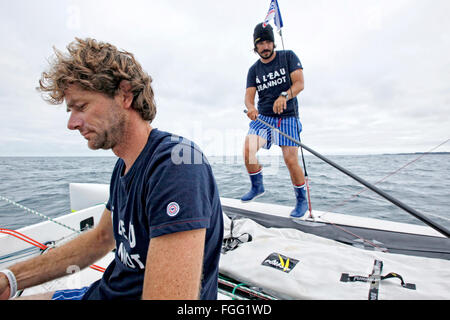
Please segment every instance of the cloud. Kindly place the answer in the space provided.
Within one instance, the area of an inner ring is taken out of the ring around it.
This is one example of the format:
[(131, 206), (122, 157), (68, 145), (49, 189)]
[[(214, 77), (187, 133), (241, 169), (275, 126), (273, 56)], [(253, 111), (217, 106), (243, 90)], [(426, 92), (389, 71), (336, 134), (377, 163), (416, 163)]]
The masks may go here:
[[(1, 34), (0, 66), (3, 75), (0, 79), (0, 155), (85, 155), (112, 154), (88, 150), (82, 137), (66, 128), (67, 115), (63, 107), (56, 108), (43, 102), (34, 88), (55, 47), (62, 49), (76, 37), (90, 37), (109, 42), (133, 53), (153, 79), (158, 112), (154, 125), (161, 129), (181, 134), (193, 139), (209, 154), (240, 154), (249, 121), (242, 112), (247, 70), (258, 58), (252, 51), (252, 28), (265, 17), (269, 4), (258, 0), (229, 2), (197, 1), (129, 1), (126, 5), (118, 1), (46, 1), (42, 2), (26, 1), (0, 4)], [(328, 0), (303, 1), (279, 0), (284, 22), (283, 37), (286, 48), (296, 51), (304, 66), (305, 90), (300, 95), (300, 116), (304, 126), (303, 142), (322, 153), (372, 153), (425, 151), (450, 137), (450, 94), (448, 89), (450, 60), (450, 23), (446, 16), (450, 6), (446, 0), (434, 0), (432, 6), (422, 1)], [(283, 47), (278, 34), (275, 39), (279, 50)], [(448, 144), (436, 151), (450, 151)]]

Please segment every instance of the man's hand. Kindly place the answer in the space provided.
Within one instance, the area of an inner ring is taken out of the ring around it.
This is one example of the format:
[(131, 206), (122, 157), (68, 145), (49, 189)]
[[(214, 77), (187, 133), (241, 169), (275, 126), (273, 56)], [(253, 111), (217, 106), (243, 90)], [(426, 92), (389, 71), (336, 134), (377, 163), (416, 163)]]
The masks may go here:
[(275, 114), (281, 114), (285, 109), (286, 111), (287, 105), (287, 100), (285, 97), (281, 96), (277, 98), (274, 103), (273, 110)]
[(6, 276), (2, 273), (0, 273), (0, 300), (8, 300), (10, 295), (10, 289), (9, 282)]
[[(37, 256), (27, 260), (19, 262), (9, 267), (16, 277), (18, 290), (29, 288), (67, 275), (67, 267), (71, 265), (77, 265), (82, 269), (90, 265), (104, 256), (113, 249), (115, 244), (114, 239), (111, 213), (108, 209), (104, 209), (101, 219), (95, 228), (83, 233), (74, 239), (42, 255)], [(2, 273), (0, 273), (0, 300), (9, 298), (10, 292), (10, 284), (8, 278)]]
[(250, 108), (247, 113), (248, 118), (249, 118), (254, 121), (254, 119), (255, 121), (258, 115), (259, 114), (257, 109), (255, 108)]

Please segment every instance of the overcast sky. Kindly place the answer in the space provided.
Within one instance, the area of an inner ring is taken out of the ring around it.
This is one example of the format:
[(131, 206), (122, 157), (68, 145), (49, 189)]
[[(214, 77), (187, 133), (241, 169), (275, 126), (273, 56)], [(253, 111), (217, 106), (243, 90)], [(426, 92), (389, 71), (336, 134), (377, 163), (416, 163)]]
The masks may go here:
[[(153, 126), (192, 139), (209, 155), (240, 155), (249, 120), (243, 112), (247, 69), (258, 59), (252, 50), (252, 34), (254, 26), (263, 20), (269, 7), (270, 0), (188, 1), (131, 1), (19, 0), (0, 2), (0, 71), (0, 156), (39, 155), (47, 156), (112, 155), (111, 151), (90, 151), (80, 133), (69, 131), (66, 127), (68, 116), (64, 106), (49, 106), (35, 90), (42, 71), (47, 70), (47, 59), (53, 55), (53, 46), (63, 50), (76, 37), (92, 37), (133, 53), (152, 77), (158, 110)], [(278, 0), (284, 24), (283, 33), (285, 48), (296, 51), (304, 67), (305, 89), (299, 96), (301, 120), (304, 128), (301, 141), (322, 154), (356, 154), (410, 152), (424, 152), (450, 138), (450, 0), (396, 0)], [(435, 151), (450, 151), (449, 142)], [(275, 39), (278, 49), (283, 48), (278, 34)], [(279, 154), (279, 148), (274, 148), (269, 154)]]

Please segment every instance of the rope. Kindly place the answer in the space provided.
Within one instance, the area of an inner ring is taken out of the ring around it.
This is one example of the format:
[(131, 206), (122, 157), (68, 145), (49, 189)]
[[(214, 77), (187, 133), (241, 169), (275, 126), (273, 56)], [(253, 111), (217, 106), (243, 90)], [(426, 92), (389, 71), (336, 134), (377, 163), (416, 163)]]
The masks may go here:
[[(35, 240), (15, 230), (6, 229), (0, 228), (0, 233), (6, 234), (15, 237), (32, 245), (37, 247), (42, 250), (46, 250), (51, 248), (50, 247)], [(97, 265), (91, 265), (90, 268), (102, 272), (106, 271), (104, 270), (106, 269)]]
[(36, 215), (42, 218), (59, 225), (61, 226), (77, 233), (81, 233), (81, 231), (73, 228), (63, 223), (57, 221), (47, 216), (32, 209), (26, 207), (14, 201), (0, 195), (0, 199), (5, 201), (28, 212)]
[[(235, 291), (240, 287), (245, 286), (245, 283), (241, 283), (237, 285), (233, 288), (233, 289), (231, 293), (234, 297), (235, 295)], [(233, 299), (234, 301), (234, 298)]]
[(336, 228), (357, 238), (380, 250), (382, 252), (388, 253), (390, 251), (386, 248), (383, 248), (368, 240), (340, 226), (330, 221), (329, 221), (321, 216), (320, 219), (325, 222), (329, 224), (330, 224)]
[[(384, 181), (395, 174), (402, 170), (413, 163), (417, 161), (426, 155), (427, 155), (443, 145), (450, 141), (450, 139), (447, 139), (447, 140), (432, 148), (418, 157), (411, 161), (407, 163), (398, 169), (390, 173), (378, 181), (373, 184), (376, 185)], [(344, 205), (345, 204), (361, 194), (362, 193), (368, 190), (368, 188), (365, 188), (348, 199), (343, 201), (328, 211), (332, 212), (337, 208)], [(444, 219), (448, 219), (443, 217), (437, 216), (438, 217)]]
[[(81, 233), (81, 231), (73, 228), (63, 223), (57, 221), (51, 218), (32, 209), (26, 207), (14, 201), (0, 195), (0, 199), (5, 201), (26, 211), (27, 212), (40, 216), (42, 218), (61, 226), (77, 233)], [(49, 249), (49, 247), (15, 230), (8, 229), (4, 228), (0, 228), (0, 233), (1, 233), (13, 236), (17, 238), (41, 249), (41, 250), (45, 250)], [(101, 272), (105, 272), (105, 268), (95, 265), (91, 265), (90, 268)]]
[(250, 288), (244, 283), (237, 284), (226, 279), (225, 279), (223, 275), (219, 275), (219, 279), (218, 280), (219, 284), (220, 284), (233, 288), (232, 293), (233, 294), (232, 298), (235, 297), (239, 297), (236, 293), (236, 291), (241, 291), (245, 293), (258, 299), (265, 300), (277, 300), (277, 298), (256, 290), (254, 290)]
[[(375, 185), (384, 181), (388, 178), (397, 173), (408, 166), (417, 161), (426, 155), (427, 155), (446, 143), (450, 141), (448, 138), (447, 140), (437, 145), (413, 160), (407, 163), (398, 169), (390, 173), (378, 181), (373, 184)], [(373, 243), (347, 230), (327, 220), (321, 216), (321, 219), (325, 222), (329, 223), (347, 233), (352, 235), (373, 246), (379, 249), (384, 252), (388, 252), (388, 250), (380, 247)], [(355, 194), (350, 198), (346, 200), (335, 206), (328, 211), (333, 212), (337, 208), (345, 204), (362, 193), (368, 190), (367, 187), (361, 191)], [(443, 217), (437, 215), (429, 214), (430, 215), (443, 219), (450, 221), (450, 219)]]
[[(298, 146), (300, 147), (301, 155), (303, 166), (305, 180), (307, 193), (309, 208), (309, 213), (310, 217), (313, 217), (312, 212), (312, 206), (310, 194), (309, 181), (309, 176), (307, 171), (306, 164), (303, 151), (303, 146)], [(292, 83), (290, 75), (289, 65), (287, 60), (287, 56), (286, 52), (284, 52), (284, 55), (288, 76), (287, 76), (290, 94), (291, 96), (291, 100), (294, 99), (292, 89)], [(285, 51), (284, 41), (282, 33), (282, 31), (280, 28), (279, 33), (281, 39), (283, 51), (284, 51)], [(299, 114), (298, 115), (297, 110), (294, 105), (294, 110), (296, 118), (300, 121)], [(297, 131), (300, 142), (301, 141), (300, 132), (298, 125), (297, 127)], [(299, 108), (299, 103), (297, 103), (297, 108)]]

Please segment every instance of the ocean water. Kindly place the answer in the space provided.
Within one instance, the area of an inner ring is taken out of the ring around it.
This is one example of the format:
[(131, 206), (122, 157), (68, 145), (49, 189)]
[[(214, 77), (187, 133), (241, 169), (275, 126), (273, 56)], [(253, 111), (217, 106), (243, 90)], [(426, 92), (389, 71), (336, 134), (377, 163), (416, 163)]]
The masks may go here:
[[(326, 156), (331, 160), (369, 182), (373, 184), (389, 175), (388, 178), (376, 186), (450, 230), (450, 154), (428, 154), (424, 156), (417, 154), (390, 154), (388, 155), (344, 155)], [(69, 183), (108, 183), (117, 158), (111, 157), (0, 157), (0, 195), (52, 218), (70, 213)], [(313, 210), (327, 211), (422, 225), (421, 221), (387, 201), (316, 157), (305, 154), (306, 167), (308, 172), (312, 206)], [(266, 194), (256, 201), (291, 206), (295, 205), (294, 194), (287, 169), (281, 156), (264, 156), (259, 158), (264, 167), (264, 179)], [(238, 199), (250, 189), (250, 182), (241, 157), (209, 157), (221, 196)], [(15, 229), (43, 221), (41, 218), (0, 199), (0, 227)], [(412, 163), (394, 174), (390, 175), (410, 162)]]

